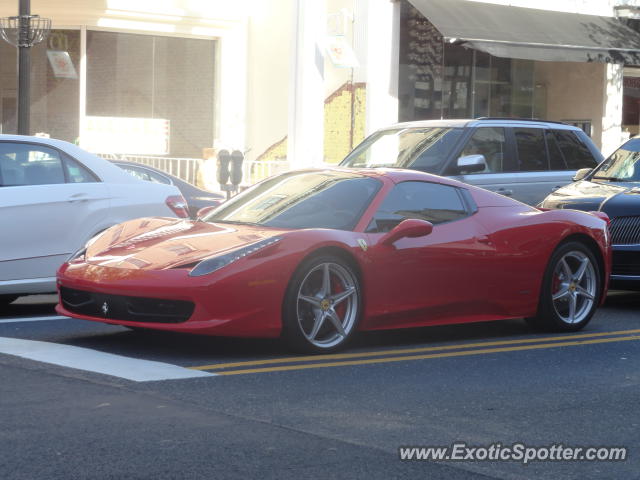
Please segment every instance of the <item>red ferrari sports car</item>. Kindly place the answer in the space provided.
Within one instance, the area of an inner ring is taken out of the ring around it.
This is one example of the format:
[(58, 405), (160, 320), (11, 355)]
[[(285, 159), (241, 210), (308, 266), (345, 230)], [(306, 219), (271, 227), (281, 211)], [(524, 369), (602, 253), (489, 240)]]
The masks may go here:
[(126, 326), (225, 336), (284, 337), (292, 346), (306, 351), (325, 352), (342, 347), (357, 331), (521, 318), (538, 326), (571, 332), (585, 326), (606, 294), (611, 257), (606, 215), (567, 210), (543, 211), (479, 188), (420, 172), (395, 169), (325, 169), (288, 172), (265, 180), (194, 221), (169, 218), (143, 218), (116, 225), (93, 238), (58, 270), (59, 300), (57, 310), (61, 315)]

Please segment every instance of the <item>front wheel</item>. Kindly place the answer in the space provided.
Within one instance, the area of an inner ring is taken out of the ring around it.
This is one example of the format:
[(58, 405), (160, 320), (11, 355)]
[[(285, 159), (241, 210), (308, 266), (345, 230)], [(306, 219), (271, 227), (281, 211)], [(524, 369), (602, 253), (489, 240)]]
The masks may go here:
[(343, 260), (335, 256), (328, 255), (315, 257), (303, 262), (291, 279), (285, 298), (283, 308), (283, 336), (294, 349), (315, 353), (332, 351), (343, 347), (351, 337), (356, 328), (360, 313), (361, 304), (359, 280), (353, 268)]
[(570, 242), (560, 246), (553, 254), (545, 272), (540, 299), (537, 316), (527, 321), (533, 326), (558, 331), (576, 331), (584, 327), (591, 319), (598, 305), (602, 286), (601, 276), (597, 261), (590, 249), (580, 242)]

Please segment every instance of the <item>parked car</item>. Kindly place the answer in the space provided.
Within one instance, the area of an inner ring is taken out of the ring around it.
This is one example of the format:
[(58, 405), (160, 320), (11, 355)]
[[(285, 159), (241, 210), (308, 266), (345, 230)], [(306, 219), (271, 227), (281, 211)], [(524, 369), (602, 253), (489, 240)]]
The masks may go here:
[(341, 347), (358, 331), (527, 317), (532, 324), (561, 331), (575, 331), (585, 326), (606, 294), (610, 255), (605, 217), (576, 211), (542, 211), (494, 193), (452, 180), (410, 170), (327, 169), (288, 172), (268, 179), (227, 201), (198, 221), (178, 221), (159, 218), (139, 219), (115, 226), (95, 238), (57, 271), (60, 300), (56, 310), (62, 315), (125, 326), (214, 335), (272, 337), (282, 335), (296, 349), (324, 353)]
[(446, 176), (508, 196), (534, 206), (555, 189), (567, 184), (578, 169), (595, 167), (602, 159), (602, 155), (587, 135), (576, 127), (556, 122), (517, 119), (481, 118), (473, 120), (432, 120), (397, 124), (377, 131), (363, 141), (341, 162), (340, 166), (359, 167), (397, 167), (414, 169)]
[(174, 217), (187, 217), (186, 202), (176, 187), (140, 181), (109, 162), (64, 141), (37, 137), (0, 135), (0, 306), (9, 303), (22, 294), (55, 292), (55, 271), (69, 256), (97, 233), (126, 220), (151, 215)]
[(543, 200), (539, 206), (547, 208), (603, 211), (610, 217), (610, 232), (612, 241), (613, 259), (611, 282), (612, 288), (640, 290), (640, 136), (626, 142), (604, 161), (594, 169), (586, 169), (578, 171), (575, 177), (575, 182), (556, 191)]
[(197, 187), (177, 177), (150, 166), (128, 161), (118, 160), (112, 162), (127, 172), (142, 180), (176, 186), (186, 200), (188, 205), (189, 216), (193, 219), (197, 219), (197, 212), (201, 209), (207, 207), (217, 206), (225, 200), (225, 197), (221, 194), (208, 191)]

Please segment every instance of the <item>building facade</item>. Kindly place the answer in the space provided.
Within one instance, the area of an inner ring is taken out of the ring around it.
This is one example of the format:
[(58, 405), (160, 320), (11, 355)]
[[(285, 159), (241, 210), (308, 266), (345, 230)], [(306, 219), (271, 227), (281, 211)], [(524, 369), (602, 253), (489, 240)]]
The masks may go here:
[[(485, 116), (540, 118), (574, 123), (585, 130), (606, 155), (626, 137), (639, 133), (640, 97), (640, 37), (634, 21), (640, 2), (633, 0), (538, 0), (534, 13), (526, 0), (173, 0), (31, 0), (31, 13), (52, 19), (53, 29), (46, 41), (32, 48), (30, 133), (43, 133), (77, 143), (90, 151), (200, 158), (203, 150), (218, 147), (243, 150), (250, 161), (287, 160), (292, 167), (337, 162), (369, 132), (397, 121), (439, 118), (471, 118)], [(3, 133), (15, 133), (17, 96), (16, 48), (0, 40), (0, 128)], [(531, 13), (534, 25), (530, 32), (513, 31), (513, 25)], [(17, 0), (0, 4), (0, 17), (17, 15)], [(504, 18), (491, 29), (482, 27)]]
[[(247, 22), (246, 5), (234, 1), (232, 9), (225, 2), (200, 0), (190, 1), (104, 0), (66, 1), (31, 1), (31, 13), (52, 19), (52, 29), (47, 39), (31, 49), (31, 134), (42, 133), (76, 143), (94, 152), (131, 153), (180, 157), (201, 157), (203, 148), (212, 146), (214, 138), (227, 137), (232, 143), (243, 146), (246, 120)], [(0, 39), (0, 124), (2, 133), (15, 133), (17, 96), (17, 49)], [(0, 4), (0, 17), (17, 15), (18, 1)]]

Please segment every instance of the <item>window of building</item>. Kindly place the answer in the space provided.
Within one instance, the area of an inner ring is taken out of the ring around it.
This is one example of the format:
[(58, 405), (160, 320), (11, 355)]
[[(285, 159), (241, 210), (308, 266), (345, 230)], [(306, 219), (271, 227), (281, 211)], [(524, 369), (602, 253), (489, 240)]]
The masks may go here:
[[(30, 109), (30, 134), (45, 133), (51, 137), (73, 142), (77, 140), (79, 133), (79, 78), (80, 30), (71, 30), (53, 29), (45, 41), (31, 48)], [(17, 49), (6, 42), (0, 40), (0, 133), (17, 134)]]
[(535, 65), (534, 61), (495, 57), (483, 52), (445, 41), (435, 26), (407, 1), (403, 0), (401, 4), (399, 86), (399, 121), (408, 121), (422, 119), (496, 117), (544, 117), (544, 113), (539, 110), (544, 103), (544, 89), (535, 88)]
[(175, 157), (201, 157), (203, 148), (212, 145), (214, 128), (214, 81), (215, 41), (209, 40), (97, 31), (87, 31), (87, 116), (146, 119), (168, 119), (169, 139), (168, 154)]

